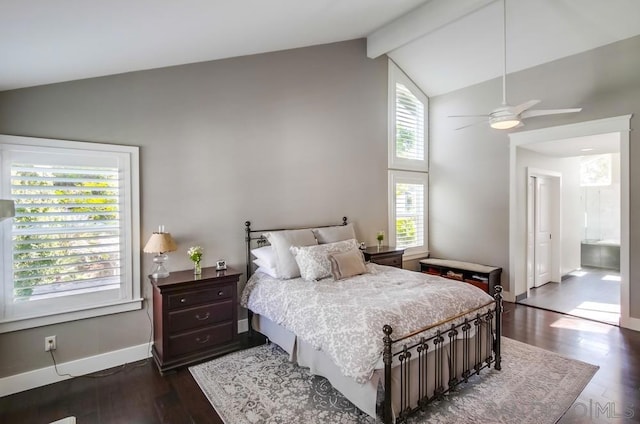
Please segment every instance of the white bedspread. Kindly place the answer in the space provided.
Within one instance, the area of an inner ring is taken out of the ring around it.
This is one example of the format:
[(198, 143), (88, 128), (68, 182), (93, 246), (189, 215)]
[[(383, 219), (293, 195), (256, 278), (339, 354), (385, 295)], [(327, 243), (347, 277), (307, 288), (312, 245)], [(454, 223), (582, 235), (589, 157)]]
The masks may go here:
[(353, 377), (360, 383), (370, 378), (382, 354), (383, 325), (388, 324), (392, 326), (394, 339), (426, 326), (481, 306), (492, 300), (489, 295), (472, 285), (426, 274), (373, 264), (366, 264), (369, 273), (339, 281), (328, 278), (312, 283), (301, 279), (281, 280), (270, 277), (262, 273), (256, 273), (249, 279), (241, 297), (241, 305), (287, 328), (316, 349), (321, 349), (330, 356), (345, 376)]

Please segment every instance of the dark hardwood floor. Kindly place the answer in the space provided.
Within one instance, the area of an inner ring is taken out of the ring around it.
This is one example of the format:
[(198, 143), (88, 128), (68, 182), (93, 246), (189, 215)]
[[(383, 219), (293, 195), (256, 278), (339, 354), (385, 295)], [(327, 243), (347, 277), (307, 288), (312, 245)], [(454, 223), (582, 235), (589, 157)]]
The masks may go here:
[[(152, 361), (135, 364), (124, 371), (105, 378), (77, 378), (5, 397), (0, 399), (0, 423), (43, 424), (71, 415), (76, 416), (79, 424), (134, 423), (222, 423), (186, 368), (164, 377), (160, 376)], [(640, 423), (640, 333), (608, 325), (525, 306), (506, 303), (503, 318), (505, 336), (599, 366), (599, 370), (560, 423)], [(248, 346), (247, 340), (243, 338), (243, 345)], [(625, 413), (633, 417), (622, 418)]]

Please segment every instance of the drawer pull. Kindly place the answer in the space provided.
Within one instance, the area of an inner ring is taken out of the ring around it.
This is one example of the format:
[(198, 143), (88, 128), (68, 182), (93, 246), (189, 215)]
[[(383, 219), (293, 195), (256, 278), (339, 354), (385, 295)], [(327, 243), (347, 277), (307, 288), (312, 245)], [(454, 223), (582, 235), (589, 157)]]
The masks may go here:
[(223, 296), (224, 294), (224, 292), (223, 291), (219, 291), (218, 294), (218, 296)]
[(205, 315), (201, 317), (200, 314), (196, 314), (195, 318), (198, 320), (202, 321), (206, 320), (210, 317), (210, 313), (208, 312), (207, 311)]
[(200, 344), (204, 344), (208, 342), (210, 339), (210, 335), (207, 335), (206, 337), (202, 339), (199, 337), (196, 338), (196, 342)]
[(181, 298), (180, 301), (181, 303), (185, 303), (187, 301), (186, 298)]

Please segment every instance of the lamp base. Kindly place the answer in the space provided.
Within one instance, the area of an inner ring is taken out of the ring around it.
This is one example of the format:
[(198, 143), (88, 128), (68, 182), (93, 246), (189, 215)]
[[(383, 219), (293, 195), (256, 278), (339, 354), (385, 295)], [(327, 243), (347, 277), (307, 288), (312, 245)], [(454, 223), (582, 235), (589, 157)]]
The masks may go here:
[(152, 278), (156, 279), (161, 278), (165, 278), (170, 275), (169, 271), (165, 268), (164, 263), (169, 257), (165, 254), (157, 254), (153, 260), (154, 264), (150, 274)]

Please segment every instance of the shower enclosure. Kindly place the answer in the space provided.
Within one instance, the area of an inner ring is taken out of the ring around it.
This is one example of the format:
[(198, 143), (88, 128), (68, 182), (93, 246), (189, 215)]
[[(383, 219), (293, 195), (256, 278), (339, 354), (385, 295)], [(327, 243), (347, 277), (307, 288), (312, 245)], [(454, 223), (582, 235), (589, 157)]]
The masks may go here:
[(619, 159), (615, 154), (583, 157), (583, 165), (581, 171), (581, 197), (584, 213), (583, 239), (581, 245), (581, 266), (586, 267), (593, 267), (619, 270), (620, 266), (620, 187), (618, 167)]

